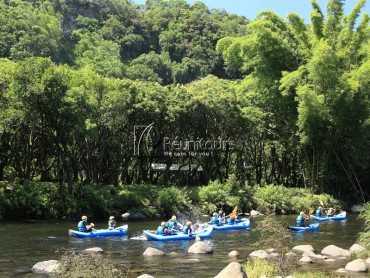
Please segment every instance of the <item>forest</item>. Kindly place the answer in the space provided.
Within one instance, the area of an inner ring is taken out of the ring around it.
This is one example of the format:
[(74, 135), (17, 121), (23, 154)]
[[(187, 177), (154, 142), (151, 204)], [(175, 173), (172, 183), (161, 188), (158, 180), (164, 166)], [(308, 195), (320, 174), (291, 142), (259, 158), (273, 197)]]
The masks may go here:
[[(52, 182), (72, 194), (76, 187), (91, 184), (121, 186), (146, 184), (172, 186), (202, 186), (214, 181), (225, 182), (232, 176), (242, 185), (256, 186), (275, 185), (307, 189), (314, 194), (326, 193), (341, 199), (364, 202), (370, 199), (370, 46), (369, 15), (361, 11), (367, 1), (359, 0), (349, 15), (343, 13), (343, 0), (328, 0), (325, 8), (313, 0), (309, 24), (293, 12), (283, 19), (271, 11), (261, 11), (254, 21), (220, 10), (210, 9), (201, 2), (189, 4), (184, 0), (147, 0), (145, 5), (139, 5), (129, 0), (0, 0), (0, 180), (11, 183), (36, 182)], [(228, 143), (204, 153), (185, 151), (178, 155), (164, 155), (163, 137), (171, 141), (192, 142), (199, 140)], [(151, 127), (151, 137), (146, 136), (145, 151), (137, 156), (137, 148), (142, 148), (135, 132), (137, 127)], [(155, 169), (155, 165), (165, 165), (162, 170)]]

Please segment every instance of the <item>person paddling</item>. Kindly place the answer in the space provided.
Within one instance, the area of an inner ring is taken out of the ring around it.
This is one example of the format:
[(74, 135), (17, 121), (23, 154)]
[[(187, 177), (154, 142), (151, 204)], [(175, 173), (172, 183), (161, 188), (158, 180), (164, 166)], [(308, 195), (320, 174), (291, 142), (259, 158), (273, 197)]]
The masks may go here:
[(214, 212), (212, 217), (210, 221), (210, 223), (214, 225), (218, 225), (219, 223), (219, 221), (217, 217), (217, 213), (215, 212)]
[(175, 215), (174, 214), (168, 222), (167, 221), (167, 226), (169, 230), (177, 229), (178, 231), (180, 228), (180, 226)]
[(184, 225), (183, 232), (184, 234), (188, 234), (190, 237), (193, 233), (192, 222), (190, 221), (188, 221), (185, 226)]
[(155, 233), (155, 234), (162, 235), (169, 235), (173, 233), (168, 229), (167, 225), (166, 227), (166, 222), (162, 221), (164, 222), (161, 222), (161, 224), (157, 229)]
[(219, 223), (220, 224), (225, 222), (225, 213), (221, 210), (220, 210), (217, 215), (217, 216)]
[(81, 232), (89, 232), (93, 231), (94, 223), (90, 223), (88, 226), (87, 221), (87, 216), (82, 216), (81, 221), (80, 220), (78, 224), (77, 227), (78, 225), (78, 230)]
[(108, 229), (111, 230), (115, 229), (116, 227), (116, 223), (115, 218), (114, 216), (110, 216), (109, 218), (108, 225)]
[(321, 217), (322, 215), (322, 207), (321, 206), (319, 207), (318, 208), (315, 212), (315, 213), (317, 217)]
[(305, 215), (303, 211), (302, 211), (296, 219), (297, 226), (300, 227), (304, 227), (305, 225), (305, 220), (306, 220), (310, 219)]
[(328, 217), (333, 216), (334, 216), (335, 211), (334, 208), (332, 208), (332, 207), (328, 209), (327, 214)]
[(234, 225), (235, 223), (235, 216), (231, 216), (231, 217), (227, 219), (227, 224), (230, 225)]

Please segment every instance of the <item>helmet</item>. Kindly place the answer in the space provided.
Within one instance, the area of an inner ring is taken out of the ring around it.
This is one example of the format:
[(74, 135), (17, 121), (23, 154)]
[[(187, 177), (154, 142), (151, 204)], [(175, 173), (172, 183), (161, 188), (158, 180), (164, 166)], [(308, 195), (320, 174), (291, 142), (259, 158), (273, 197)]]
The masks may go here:
[(300, 215), (304, 215), (304, 212), (300, 212)]
[(110, 216), (109, 219), (110, 220), (114, 220), (116, 218), (114, 216)]
[(82, 220), (87, 220), (87, 216), (82, 216)]
[(176, 216), (172, 216), (171, 220), (174, 221), (176, 221)]
[(217, 213), (215, 212), (214, 211), (213, 216), (217, 216)]
[(166, 222), (161, 222), (161, 226), (165, 226), (166, 224)]
[(188, 226), (192, 224), (192, 223), (193, 222), (189, 221), (185, 224)]
[(219, 214), (222, 214), (224, 212), (221, 210), (220, 209)]

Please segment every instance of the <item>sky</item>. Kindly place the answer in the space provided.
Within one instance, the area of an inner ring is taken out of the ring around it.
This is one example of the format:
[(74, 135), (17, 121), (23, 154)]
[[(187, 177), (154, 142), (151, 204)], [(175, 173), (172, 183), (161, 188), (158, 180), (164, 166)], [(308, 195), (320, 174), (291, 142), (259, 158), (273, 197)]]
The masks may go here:
[[(210, 9), (216, 8), (219, 9), (225, 9), (229, 13), (231, 13), (244, 16), (250, 20), (254, 20), (259, 12), (263, 10), (271, 10), (282, 17), (285, 18), (288, 13), (293, 12), (297, 13), (300, 17), (304, 18), (306, 23), (309, 23), (309, 15), (312, 10), (311, 0), (200, 0)], [(358, 0), (344, 0), (345, 6), (344, 5), (345, 14), (349, 14)], [(324, 14), (326, 9), (326, 0), (317, 0)], [(370, 14), (370, 0), (368, 0), (366, 6), (361, 10), (364, 12)], [(144, 4), (146, 0), (132, 0), (133, 3)], [(186, 0), (190, 5), (198, 0)]]

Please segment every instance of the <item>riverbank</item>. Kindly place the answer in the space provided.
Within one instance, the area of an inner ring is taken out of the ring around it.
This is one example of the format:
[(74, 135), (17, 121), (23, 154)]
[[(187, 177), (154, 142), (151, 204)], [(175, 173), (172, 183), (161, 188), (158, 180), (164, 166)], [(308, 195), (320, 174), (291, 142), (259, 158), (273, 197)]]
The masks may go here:
[(236, 181), (231, 178), (223, 184), (217, 181), (210, 182), (207, 186), (191, 187), (167, 187), (159, 185), (142, 184), (116, 187), (112, 185), (89, 184), (85, 185), (74, 184), (71, 192), (55, 183), (37, 182), (28, 181), (21, 183), (0, 182), (0, 219), (43, 219), (78, 218), (82, 215), (87, 215), (91, 218), (98, 219), (106, 219), (109, 215), (119, 216), (128, 211), (142, 214), (147, 219), (153, 219), (161, 216), (166, 217), (179, 212), (186, 212), (190, 215), (210, 215), (215, 211), (221, 209), (227, 213), (233, 210), (236, 205), (240, 211), (247, 212), (253, 209), (266, 214), (281, 214), (298, 213), (302, 211), (308, 212), (320, 206), (326, 208), (333, 207), (339, 209), (348, 209), (345, 201), (337, 200), (327, 194), (312, 194), (308, 189), (296, 188), (287, 188), (281, 185), (252, 186), (244, 185), (240, 186)]
[[(312, 245), (298, 245), (293, 247), (288, 253), (283, 255), (289, 259), (285, 262), (287, 268), (286, 272), (281, 272), (276, 266), (277, 261), (281, 260), (282, 256), (276, 249), (272, 248), (265, 250), (258, 250), (251, 253), (248, 258), (241, 258), (245, 263), (238, 263), (240, 253), (235, 250), (229, 252), (225, 260), (232, 261), (215, 277), (219, 278), (240, 277), (256, 278), (265, 277), (283, 277), (308, 278), (329, 277), (333, 276), (316, 269), (316, 265), (336, 265), (345, 263), (345, 268), (339, 268), (332, 273), (338, 275), (352, 275), (361, 276), (361, 273), (366, 275), (370, 266), (370, 257), (366, 259), (356, 258), (358, 253), (365, 247), (355, 244), (348, 250), (332, 245), (327, 246), (319, 253), (315, 253)], [(32, 267), (32, 271), (36, 273), (49, 273), (51, 277), (64, 278), (81, 275), (81, 268), (85, 276), (108, 277), (117, 277), (118, 274), (128, 276), (130, 271), (129, 268), (123, 268), (118, 264), (114, 264), (104, 254), (104, 250), (98, 247), (85, 249), (78, 253), (69, 251), (65, 253), (60, 260), (51, 260), (39, 262)], [(164, 250), (148, 247), (141, 256), (148, 258), (158, 258), (158, 260), (167, 260), (169, 255), (171, 260), (184, 263), (193, 264), (200, 262), (200, 257), (183, 259), (184, 254), (175, 252), (168, 253)], [(196, 254), (199, 256), (209, 256), (214, 253), (212, 245), (206, 242), (196, 242), (192, 242), (186, 254)], [(161, 273), (153, 273), (150, 275), (145, 273), (137, 278), (155, 278), (153, 275), (161, 277)], [(301, 271), (305, 268), (307, 272)], [(150, 269), (146, 272), (151, 273)], [(311, 268), (306, 266), (311, 265)]]

